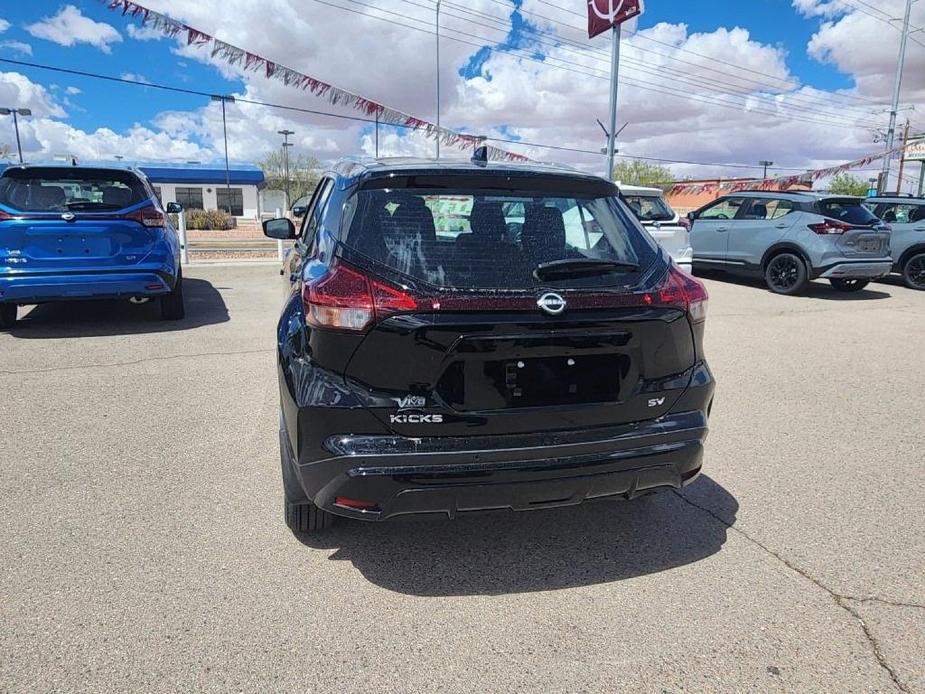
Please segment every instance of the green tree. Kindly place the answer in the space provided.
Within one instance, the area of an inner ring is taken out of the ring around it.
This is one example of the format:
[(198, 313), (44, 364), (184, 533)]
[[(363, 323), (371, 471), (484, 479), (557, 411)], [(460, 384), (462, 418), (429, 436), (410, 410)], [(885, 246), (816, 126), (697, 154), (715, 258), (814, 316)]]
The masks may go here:
[[(314, 190), (323, 173), (323, 166), (317, 158), (301, 154), (293, 155), (290, 151), (289, 166), (289, 175), (290, 205), (306, 195), (310, 195)], [(275, 150), (268, 153), (259, 164), (264, 173), (267, 188), (286, 191), (285, 161), (281, 151)]]
[(617, 163), (614, 168), (613, 175), (613, 180), (624, 184), (654, 187), (658, 187), (672, 183), (675, 178), (667, 167), (639, 160), (625, 160)]
[(860, 178), (847, 173), (843, 173), (835, 177), (832, 181), (829, 187), (830, 192), (835, 194), (861, 197), (866, 197), (869, 190), (869, 186), (867, 182)]

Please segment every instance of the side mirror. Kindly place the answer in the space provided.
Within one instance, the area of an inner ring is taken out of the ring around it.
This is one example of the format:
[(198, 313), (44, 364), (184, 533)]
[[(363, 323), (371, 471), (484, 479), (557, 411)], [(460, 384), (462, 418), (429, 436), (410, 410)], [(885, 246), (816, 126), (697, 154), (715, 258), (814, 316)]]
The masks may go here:
[(689, 211), (687, 215), (687, 219), (691, 222), (693, 222), (696, 218), (696, 212), (694, 211)]
[(177, 214), (181, 213), (183, 209), (182, 205), (176, 202), (169, 202), (166, 206), (165, 211), (169, 214)]
[(293, 217), (300, 218), (304, 217), (307, 211), (307, 206), (294, 206), (291, 210)]
[(263, 228), (265, 236), (273, 239), (282, 240), (288, 240), (296, 238), (296, 231), (292, 222), (286, 218), (277, 218), (264, 221)]

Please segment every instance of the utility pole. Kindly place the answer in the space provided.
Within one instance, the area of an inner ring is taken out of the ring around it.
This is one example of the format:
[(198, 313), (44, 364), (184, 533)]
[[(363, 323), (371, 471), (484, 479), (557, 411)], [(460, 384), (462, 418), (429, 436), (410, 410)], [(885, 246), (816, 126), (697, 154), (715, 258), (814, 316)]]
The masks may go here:
[(17, 147), (20, 164), (23, 164), (23, 159), (17, 115), (25, 116), (31, 116), (32, 114), (31, 110), (26, 108), (17, 109), (15, 108), (0, 108), (0, 115), (12, 115), (13, 117), (14, 127)]
[(284, 136), (284, 142), (282, 143), (283, 151), (285, 175), (286, 197), (286, 201), (287, 208), (291, 205), (290, 180), (289, 155), (289, 148), (293, 146), (293, 144), (288, 142), (288, 137), (294, 134), (294, 131), (286, 129), (284, 129), (277, 132)]
[(897, 189), (897, 193), (901, 192), (905, 160), (905, 149), (908, 144), (910, 129), (910, 122), (908, 118), (905, 124), (902, 143), (903, 149), (900, 155), (900, 160), (898, 172)]
[(762, 160), (757, 163), (763, 167), (763, 180), (767, 180), (767, 173), (769, 167), (774, 165), (773, 161)]
[(226, 191), (228, 212), (230, 216), (232, 208), (231, 201), (230, 174), (229, 167), (228, 141), (227, 134), (226, 111), (226, 102), (235, 103), (235, 97), (228, 95), (212, 95), (211, 98), (214, 101), (220, 101), (222, 105), (222, 113), (224, 144), (225, 172), (226, 176)]
[(906, 0), (906, 5), (899, 52), (890, 119), (882, 172), (879, 187), (879, 193), (882, 194), (886, 192), (890, 172), (892, 152), (895, 143), (896, 125), (902, 81), (911, 12), (913, 0)]
[(439, 24), (441, 5), (441, 0), (437, 0), (436, 5), (435, 34), (436, 32), (436, 124), (437, 128), (436, 139), (436, 159), (440, 160), (441, 122), (441, 92), (440, 69), (440, 28)]

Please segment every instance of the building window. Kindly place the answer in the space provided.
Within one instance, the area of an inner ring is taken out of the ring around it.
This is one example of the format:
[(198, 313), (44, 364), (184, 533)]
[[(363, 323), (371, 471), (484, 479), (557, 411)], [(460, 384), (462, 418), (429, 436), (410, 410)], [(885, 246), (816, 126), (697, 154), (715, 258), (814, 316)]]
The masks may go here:
[(243, 190), (240, 188), (223, 188), (216, 188), (217, 198), (217, 207), (233, 216), (243, 216)]
[(203, 200), (203, 192), (201, 187), (177, 187), (175, 194), (177, 202), (182, 205), (184, 209), (204, 209)]

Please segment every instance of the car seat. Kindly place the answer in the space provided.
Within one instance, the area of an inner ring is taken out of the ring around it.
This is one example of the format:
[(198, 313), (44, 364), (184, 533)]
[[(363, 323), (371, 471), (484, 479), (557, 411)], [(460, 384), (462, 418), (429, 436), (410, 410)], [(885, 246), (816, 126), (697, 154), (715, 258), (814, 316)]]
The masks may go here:
[(64, 189), (59, 186), (32, 185), (30, 189), (31, 205), (34, 209), (50, 211), (59, 209), (66, 203), (66, 195)]
[(568, 257), (566, 245), (566, 233), (563, 215), (559, 208), (536, 205), (527, 208), (521, 240), (523, 248), (530, 264), (534, 268), (541, 263), (564, 259)]
[(132, 197), (132, 192), (129, 188), (114, 186), (107, 186), (102, 189), (102, 201), (104, 204), (116, 206), (120, 209), (126, 207), (130, 204)]

